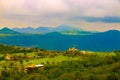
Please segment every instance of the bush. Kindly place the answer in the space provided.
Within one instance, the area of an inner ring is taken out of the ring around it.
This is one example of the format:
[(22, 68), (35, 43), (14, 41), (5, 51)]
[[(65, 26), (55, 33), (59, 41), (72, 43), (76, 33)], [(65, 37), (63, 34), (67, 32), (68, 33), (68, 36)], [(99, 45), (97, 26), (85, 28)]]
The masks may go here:
[(85, 80), (84, 77), (83, 73), (79, 72), (75, 72), (75, 80)]
[(109, 74), (108, 73), (107, 78), (106, 80), (120, 80), (118, 76), (119, 75), (113, 74)]
[(97, 76), (97, 80), (107, 80), (107, 74), (98, 74)]
[(75, 75), (71, 73), (66, 73), (62, 74), (59, 78), (61, 80), (75, 80)]
[(91, 73), (90, 73), (85, 76), (86, 78), (86, 80), (98, 80), (96, 75)]
[(2, 77), (10, 77), (10, 73), (4, 70), (4, 71), (1, 72)]
[(34, 74), (27, 75), (22, 79), (20, 80), (48, 80), (46, 76), (36, 73), (32, 73)]
[(116, 72), (120, 72), (120, 62), (118, 62), (114, 64), (111, 66), (111, 71)]
[(50, 79), (54, 79), (58, 77), (62, 74), (62, 71), (58, 68), (54, 68), (49, 70), (49, 74), (48, 75)]

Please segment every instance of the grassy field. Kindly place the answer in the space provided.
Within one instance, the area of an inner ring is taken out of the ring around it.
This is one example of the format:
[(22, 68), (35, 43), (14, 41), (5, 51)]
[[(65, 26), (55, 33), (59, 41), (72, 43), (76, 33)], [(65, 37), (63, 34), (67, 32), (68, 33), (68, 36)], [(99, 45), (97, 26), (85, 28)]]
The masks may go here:
[(8, 36), (12, 36), (12, 34), (0, 34), (1, 37)]
[[(1, 80), (7, 80), (9, 79), (14, 80), (18, 79), (19, 80), (120, 80), (120, 52), (96, 52), (86, 51), (68, 52), (70, 51), (61, 52), (41, 50), (42, 51), (32, 52), (24, 52), (9, 54), (0, 54), (0, 76)], [(27, 72), (24, 72), (26, 68), (27, 67), (34, 64), (35, 65), (40, 64), (44, 65), (44, 69), (37, 69), (37, 71), (33, 65), (33, 68), (31, 70), (27, 70)], [(9, 56), (15, 57), (11, 59), (7, 59), (4, 57), (9, 55)], [(34, 51), (37, 51), (33, 49), (31, 49)], [(84, 52), (86, 53), (83, 53)], [(14, 75), (11, 75), (12, 74)]]
[[(48, 56), (44, 58), (35, 59), (37, 58), (31, 59), (23, 59), (23, 63), (24, 65), (35, 64), (42, 64), (40, 63), (45, 64), (49, 61), (49, 63), (56, 62), (54, 63), (58, 63), (64, 61), (68, 61), (81, 59), (81, 57), (79, 56), (74, 57), (64, 56), (61, 54), (59, 55), (58, 55), (54, 57), (52, 57), (52, 58)], [(1, 59), (0, 64), (6, 64), (6, 63), (11, 61), (8, 60), (2, 60)], [(16, 53), (11, 55), (15, 56), (24, 56), (24, 54), (22, 53)], [(27, 53), (26, 57), (27, 56), (36, 56), (34, 53), (34, 52), (30, 53)], [(18, 61), (14, 61), (17, 65), (18, 66), (20, 62), (19, 59)], [(1, 54), (0, 57), (4, 55), (2, 54)], [(27, 62), (27, 60), (28, 60), (28, 61)], [(1, 65), (1, 67), (2, 67), (2, 66)]]
[[(39, 58), (26, 59), (22, 59), (23, 64), (22, 62), (22, 64), (25, 66), (32, 64), (47, 64), (47, 62), (51, 63), (54, 62), (55, 64), (65, 61), (74, 61), (77, 60), (75, 61), (80, 60), (82, 61), (83, 59), (83, 61), (91, 55), (84, 56), (86, 55), (82, 56), (84, 55), (80, 56), (73, 56), (75, 57), (69, 56), (63, 56), (63, 54), (58, 54), (57, 56), (51, 57), (48, 56)], [(107, 52), (94, 52), (91, 54), (97, 56), (95, 57), (99, 57), (103, 58), (109, 56), (115, 56), (117, 55), (113, 52), (105, 53)], [(4, 59), (0, 61), (0, 65), (4, 65), (9, 63), (10, 62), (16, 63), (15, 64), (15, 66), (19, 66), (20, 64), (21, 59), (19, 60), (8, 60)], [(33, 57), (33, 56), (36, 57), (36, 56), (35, 52), (31, 52), (33, 53), (26, 53), (25, 57), (26, 56), (27, 56), (30, 57), (28, 56)], [(24, 53), (13, 53), (15, 54), (10, 54), (13, 56), (24, 56)], [(0, 57), (4, 56), (4, 54), (0, 54)], [(0, 66), (0, 69), (2, 69), (2, 66)]]

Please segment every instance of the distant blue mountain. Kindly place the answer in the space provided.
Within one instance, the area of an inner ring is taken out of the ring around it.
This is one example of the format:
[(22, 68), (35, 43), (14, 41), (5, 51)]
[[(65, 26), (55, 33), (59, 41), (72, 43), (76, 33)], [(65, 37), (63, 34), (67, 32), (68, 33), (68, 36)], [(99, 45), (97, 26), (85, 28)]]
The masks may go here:
[(55, 28), (54, 27), (54, 31), (58, 32), (65, 31), (73, 30), (77, 30), (84, 31), (82, 29), (73, 27), (66, 25), (61, 25), (59, 26)]
[(82, 29), (73, 27), (66, 25), (62, 25), (54, 28), (46, 27), (42, 27), (42, 26), (34, 29), (34, 28), (29, 27), (25, 28), (14, 28), (12, 29), (18, 32), (25, 33), (31, 33), (40, 34), (41, 33), (42, 34), (54, 32), (58, 32), (64, 34), (68, 34), (73, 35), (73, 34), (77, 35), (82, 34), (90, 34), (95, 32), (93, 32), (87, 31)]
[(22, 33), (28, 33), (35, 32), (33, 28), (32, 27), (29, 27), (25, 28), (13, 28), (12, 30)]
[(0, 30), (0, 34), (21, 34), (19, 32), (13, 31), (13, 30), (6, 27), (1, 29)]
[(90, 35), (83, 35), (85, 36), (79, 35), (65, 35), (58, 32), (54, 32), (43, 34), (35, 34), (21, 35), (17, 36), (19, 35), (10, 36), (0, 37), (0, 43), (11, 45), (21, 46), (26, 47), (35, 47), (51, 50), (66, 50), (71, 47), (75, 46), (77, 48), (81, 50), (85, 50), (98, 51), (107, 51), (120, 50), (120, 31), (114, 30), (109, 30), (109, 31), (98, 33), (97, 33)]
[(34, 30), (39, 33), (48, 33), (53, 32), (53, 28), (47, 27), (41, 27), (43, 26), (39, 27), (35, 29)]
[(120, 21), (120, 17), (113, 16), (99, 17), (84, 17), (78, 16), (71, 19), (72, 20), (84, 20), (88, 22), (99, 22), (112, 23), (119, 23)]

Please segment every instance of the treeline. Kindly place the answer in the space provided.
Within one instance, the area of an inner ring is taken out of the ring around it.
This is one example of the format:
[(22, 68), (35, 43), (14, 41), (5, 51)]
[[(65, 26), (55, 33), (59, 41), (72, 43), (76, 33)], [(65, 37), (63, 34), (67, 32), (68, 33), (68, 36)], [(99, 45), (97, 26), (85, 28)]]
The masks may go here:
[[(25, 73), (23, 69), (20, 70), (15, 67), (11, 66), (14, 64), (10, 64), (9, 66), (10, 68), (8, 71), (5, 67), (1, 72), (0, 80), (10, 80), (8, 79), (15, 80), (120, 80), (120, 53), (114, 53), (114, 55), (108, 54), (110, 53), (105, 53), (105, 55), (97, 54), (91, 54), (93, 55), (86, 54), (82, 54), (78, 52), (75, 52), (78, 54), (73, 56), (73, 53), (69, 53), (72, 55), (66, 55), (70, 52), (65, 52), (63, 55), (68, 57), (72, 60), (67, 61), (63, 61), (61, 62), (55, 63), (55, 61), (51, 63), (48, 60), (45, 65), (44, 63), (44, 68), (37, 69), (33, 69), (26, 72)], [(73, 60), (70, 58), (77, 56), (79, 57), (79, 60)], [(21, 66), (23, 65), (22, 63)]]
[(19, 53), (23, 53), (32, 52), (36, 52), (40, 50), (44, 50), (45, 49), (32, 48), (26, 48), (14, 46), (9, 46), (1, 44), (0, 45), (0, 54), (8, 54)]
[[(56, 56), (62, 55), (70, 59), (65, 61), (59, 62), (54, 61), (56, 60), (52, 61), (54, 62), (46, 61), (46, 63), (41, 63), (45, 66), (43, 68), (31, 69), (27, 71), (25, 71), (25, 66), (24, 62), (32, 59), (26, 54), (24, 54), (24, 56), (16, 55), (15, 58), (18, 58), (19, 66), (15, 66), (18, 64), (16, 60), (1, 60), (0, 68), (0, 80), (120, 80), (120, 51), (109, 52), (105, 52), (100, 54), (94, 52), (94, 53), (87, 51), (79, 51), (74, 49), (73, 51), (67, 51), (63, 52), (55, 51), (46, 51), (42, 49), (32, 48), (23, 48), (12, 46), (0, 45), (0, 49), (1, 49), (0, 53), (3, 52), (2, 54), (13, 53), (20, 53), (35, 52), (35, 57), (32, 57), (36, 60), (42, 58), (49, 57), (53, 58)], [(76, 60), (71, 59), (75, 57), (80, 58)], [(6, 64), (2, 64), (2, 61), (6, 61)], [(23, 60), (26, 59), (28, 60)]]

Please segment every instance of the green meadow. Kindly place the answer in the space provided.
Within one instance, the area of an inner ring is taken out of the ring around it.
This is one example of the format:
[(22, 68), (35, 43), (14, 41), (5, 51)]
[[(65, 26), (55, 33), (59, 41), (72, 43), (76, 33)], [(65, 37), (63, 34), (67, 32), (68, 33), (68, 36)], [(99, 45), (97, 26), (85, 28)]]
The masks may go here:
[[(22, 48), (14, 46), (12, 46), (0, 45), (1, 50), (0, 55), (0, 80), (120, 80), (120, 51), (106, 52), (98, 52), (84, 51), (80, 51), (76, 49), (75, 49), (72, 51), (69, 50), (65, 51), (51, 51), (42, 49), (32, 48)], [(35, 67), (35, 65), (43, 65), (43, 67)]]

